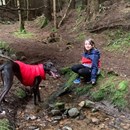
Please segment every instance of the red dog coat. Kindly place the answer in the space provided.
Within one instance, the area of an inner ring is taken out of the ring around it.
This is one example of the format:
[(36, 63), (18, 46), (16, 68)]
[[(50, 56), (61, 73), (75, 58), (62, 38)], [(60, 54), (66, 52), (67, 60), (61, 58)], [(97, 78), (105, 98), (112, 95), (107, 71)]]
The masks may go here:
[(43, 66), (43, 64), (33, 65), (29, 65), (19, 61), (15, 61), (19, 66), (20, 67), (20, 71), (22, 76), (22, 81), (21, 81), (23, 85), (28, 86), (33, 86), (35, 77), (39, 76), (43, 79), (45, 79), (45, 72)]

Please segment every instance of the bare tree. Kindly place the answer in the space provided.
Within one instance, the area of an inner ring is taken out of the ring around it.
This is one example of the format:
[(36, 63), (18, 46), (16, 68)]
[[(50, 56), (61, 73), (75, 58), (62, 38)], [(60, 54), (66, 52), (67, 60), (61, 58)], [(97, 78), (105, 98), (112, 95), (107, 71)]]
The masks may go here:
[(43, 3), (44, 1), (43, 5), (44, 3), (44, 8), (43, 12), (46, 18), (50, 21), (52, 20), (52, 17), (51, 12), (52, 14), (51, 4), (50, 0), (44, 0)]
[(17, 4), (18, 10), (19, 20), (20, 32), (21, 32), (25, 31), (24, 22), (22, 14), (21, 5), (20, 0), (17, 0)]
[(56, 0), (53, 0), (53, 7), (54, 19), (54, 27), (57, 28), (57, 22), (56, 9)]
[(70, 7), (71, 9), (75, 9), (75, 7), (76, 1), (74, 0), (72, 0)]
[(27, 22), (29, 19), (29, 0), (26, 0), (26, 2), (27, 6), (26, 4), (27, 10)]
[(72, 0), (69, 1), (66, 11), (65, 12), (65, 13), (62, 18), (58, 25), (58, 29), (60, 27), (66, 17), (70, 7)]
[(99, 0), (88, 0), (87, 3), (87, 20), (95, 19), (95, 17), (99, 9)]
[(82, 9), (86, 8), (88, 1), (89, 0), (82, 0)]

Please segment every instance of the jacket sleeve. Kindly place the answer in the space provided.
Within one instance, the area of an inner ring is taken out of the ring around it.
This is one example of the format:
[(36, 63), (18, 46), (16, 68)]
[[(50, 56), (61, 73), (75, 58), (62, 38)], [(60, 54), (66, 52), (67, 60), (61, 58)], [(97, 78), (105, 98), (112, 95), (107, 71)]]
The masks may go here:
[(92, 64), (91, 77), (91, 81), (94, 81), (95, 82), (97, 77), (98, 67), (98, 63), (100, 58), (100, 54), (98, 50), (97, 49), (93, 51), (92, 54), (91, 61), (92, 59)]

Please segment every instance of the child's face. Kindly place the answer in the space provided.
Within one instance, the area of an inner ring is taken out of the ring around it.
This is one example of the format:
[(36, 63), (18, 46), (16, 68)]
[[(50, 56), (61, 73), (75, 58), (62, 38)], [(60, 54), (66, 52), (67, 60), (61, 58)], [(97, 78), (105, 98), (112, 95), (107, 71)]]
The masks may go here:
[(89, 43), (89, 41), (85, 41), (85, 45), (84, 43), (85, 48), (87, 51), (91, 50), (94, 46)]

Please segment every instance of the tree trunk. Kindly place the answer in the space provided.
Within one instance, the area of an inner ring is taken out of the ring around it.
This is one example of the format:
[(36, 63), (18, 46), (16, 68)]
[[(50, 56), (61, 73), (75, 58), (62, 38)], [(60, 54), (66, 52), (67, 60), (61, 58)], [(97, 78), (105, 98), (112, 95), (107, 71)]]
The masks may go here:
[(53, 0), (53, 7), (54, 19), (54, 27), (57, 28), (57, 17), (56, 14), (57, 16), (56, 11), (56, 0)]
[(20, 32), (21, 32), (25, 31), (24, 22), (22, 15), (22, 10), (20, 10), (21, 6), (20, 0), (17, 0), (18, 11), (19, 19)]
[(87, 4), (87, 1), (89, 0), (82, 0), (82, 9), (86, 8)]
[(0, 5), (3, 6), (3, 0), (0, 0)]
[(27, 6), (26, 4), (27, 10), (26, 14), (27, 12), (27, 22), (29, 19), (29, 0), (26, 0)]
[(76, 1), (74, 0), (72, 0), (70, 7), (71, 9), (75, 9), (75, 7)]
[(52, 14), (51, 4), (50, 0), (44, 0), (44, 10), (43, 11), (46, 18), (50, 21), (52, 20), (52, 17), (51, 12)]
[(88, 0), (87, 7), (87, 20), (90, 20), (95, 19), (97, 12), (98, 14), (99, 6), (99, 0)]

